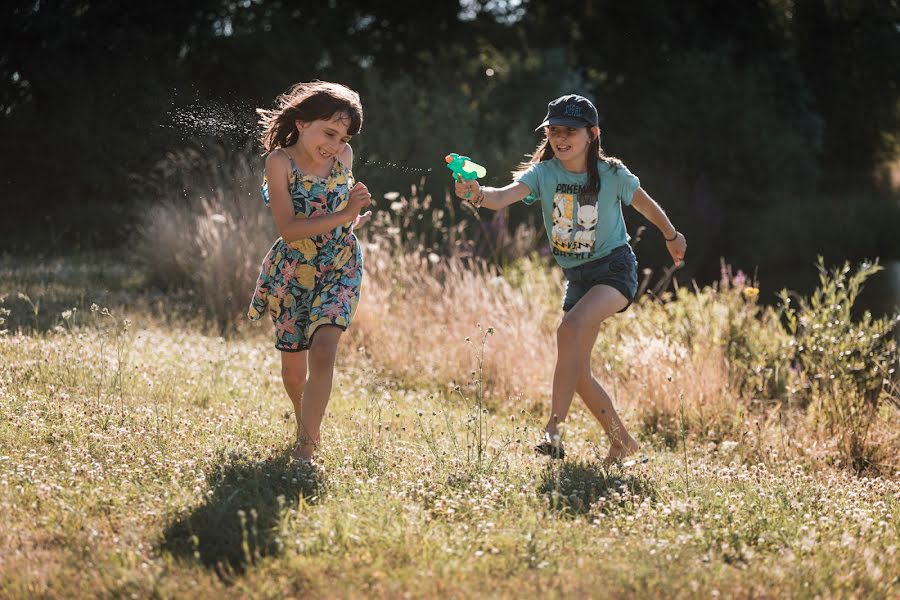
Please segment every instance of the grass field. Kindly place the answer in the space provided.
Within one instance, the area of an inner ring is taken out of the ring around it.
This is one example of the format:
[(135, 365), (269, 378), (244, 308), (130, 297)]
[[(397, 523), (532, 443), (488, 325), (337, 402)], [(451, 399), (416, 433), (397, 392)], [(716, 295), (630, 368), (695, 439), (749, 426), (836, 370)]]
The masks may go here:
[[(634, 373), (635, 364), (597, 357), (601, 378), (613, 382), (624, 419), (640, 438), (651, 462), (627, 469), (600, 466), (607, 446), (598, 426), (577, 403), (564, 434), (571, 458), (551, 463), (531, 453), (548, 402), (549, 378), (535, 385), (527, 366), (505, 356), (504, 326), (476, 314), (445, 334), (454, 350), (443, 370), (429, 371), (379, 358), (378, 310), (388, 310), (385, 288), (373, 284), (358, 330), (344, 340), (323, 439), (321, 472), (290, 463), (293, 420), (268, 326), (245, 327), (224, 339), (192, 313), (192, 299), (143, 291), (139, 271), (104, 258), (28, 263), (7, 257), (0, 261), (0, 289), (11, 312), (0, 351), (0, 598), (64, 597), (379, 597), (710, 597), (891, 598), (900, 595), (900, 480), (896, 466), (896, 411), (887, 406), (878, 416), (881, 468), (860, 474), (835, 457), (835, 442), (812, 427), (802, 409), (772, 404), (759, 408), (749, 401), (739, 415), (714, 413), (739, 405), (735, 387), (709, 367), (714, 353), (692, 363), (716, 382), (699, 400), (688, 386), (701, 384), (699, 376), (662, 374), (657, 388), (668, 383), (675, 428), (654, 427), (638, 384), (616, 373)], [(552, 354), (553, 311), (547, 307), (543, 355)], [(421, 340), (425, 357), (438, 355)], [(733, 424), (711, 434), (717, 421)], [(516, 368), (527, 385), (516, 386)], [(538, 369), (538, 382), (553, 364)], [(614, 344), (605, 337), (599, 353)]]

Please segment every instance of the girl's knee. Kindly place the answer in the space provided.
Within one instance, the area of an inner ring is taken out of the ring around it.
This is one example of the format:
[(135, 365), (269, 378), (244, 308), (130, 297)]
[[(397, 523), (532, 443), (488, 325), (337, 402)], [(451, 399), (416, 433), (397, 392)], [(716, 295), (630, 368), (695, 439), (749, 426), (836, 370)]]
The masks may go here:
[(331, 368), (334, 364), (337, 352), (337, 340), (327, 339), (324, 336), (319, 339), (315, 340), (309, 351), (309, 363), (310, 369), (316, 369)]
[(557, 329), (557, 338), (558, 342), (569, 344), (574, 343), (577, 339), (581, 325), (576, 317), (572, 317), (570, 313), (565, 315)]
[(591, 370), (582, 368), (579, 372), (576, 382), (576, 393), (583, 397), (592, 390), (594, 383), (594, 379)]
[(304, 368), (293, 366), (286, 366), (282, 365), (282, 374), (283, 384), (291, 386), (304, 385), (306, 380), (306, 369)]

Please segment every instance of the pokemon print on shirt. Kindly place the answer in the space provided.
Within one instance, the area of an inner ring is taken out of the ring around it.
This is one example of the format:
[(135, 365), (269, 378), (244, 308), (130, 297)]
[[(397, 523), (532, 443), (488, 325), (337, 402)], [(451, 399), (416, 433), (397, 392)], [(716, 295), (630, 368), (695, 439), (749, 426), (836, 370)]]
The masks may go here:
[(596, 196), (589, 197), (595, 202), (583, 205), (578, 202), (582, 189), (581, 185), (559, 183), (556, 188), (553, 198), (552, 225), (551, 236), (552, 252), (556, 255), (580, 258), (589, 256), (593, 253), (595, 248), (598, 214), (596, 203)]

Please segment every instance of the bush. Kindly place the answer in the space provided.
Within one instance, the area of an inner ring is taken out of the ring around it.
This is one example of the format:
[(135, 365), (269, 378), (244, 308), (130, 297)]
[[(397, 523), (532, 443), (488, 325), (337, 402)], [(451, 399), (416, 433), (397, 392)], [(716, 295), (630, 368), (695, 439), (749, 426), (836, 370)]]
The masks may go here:
[(900, 321), (900, 316), (874, 319), (868, 310), (857, 323), (851, 318), (851, 310), (867, 278), (883, 269), (878, 263), (864, 263), (851, 275), (849, 262), (828, 272), (821, 257), (818, 263), (820, 285), (808, 300), (799, 296), (795, 305), (792, 297), (786, 290), (780, 293), (788, 331), (793, 335), (802, 393), (809, 403), (809, 414), (814, 424), (837, 436), (841, 453), (858, 470), (865, 469), (873, 462), (876, 449), (867, 443), (869, 428), (878, 415), (880, 405), (896, 393), (891, 381), (896, 375), (894, 368), (900, 358), (893, 330)]
[(681, 429), (685, 428), (694, 436), (719, 441), (740, 435), (749, 414), (758, 401), (782, 398), (789, 381), (789, 369), (785, 367), (789, 341), (774, 312), (757, 304), (758, 289), (750, 285), (743, 273), (733, 274), (729, 266), (723, 265), (721, 282), (694, 290), (684, 287), (661, 294), (658, 300), (647, 294), (621, 319), (614, 319), (605, 324), (596, 352), (608, 348), (602, 363), (612, 376), (622, 381), (622, 393), (635, 399), (634, 408), (645, 432), (672, 447), (679, 442)]
[(141, 216), (137, 231), (137, 253), (147, 265), (151, 281), (164, 288), (182, 290), (191, 295), (198, 312), (216, 324), (223, 333), (233, 329), (244, 313), (253, 291), (261, 260), (277, 235), (269, 211), (264, 208), (258, 192), (263, 169), (253, 167), (246, 158), (252, 152), (230, 153), (216, 145), (201, 145), (168, 154), (144, 188), (153, 194)]
[(723, 263), (721, 280), (717, 284), (692, 290), (683, 287), (654, 299), (647, 294), (625, 317), (605, 324), (593, 361), (607, 371), (620, 397), (629, 398), (645, 433), (673, 447), (680, 442), (682, 428), (694, 437), (716, 442), (739, 439), (750, 430), (750, 422), (766, 421), (786, 405), (796, 404), (806, 408), (814, 436), (833, 441), (842, 461), (859, 471), (873, 467), (878, 461), (879, 448), (868, 439), (871, 427), (876, 423), (886, 400), (900, 407), (896, 369), (900, 356), (893, 333), (900, 316), (874, 320), (868, 311), (855, 322), (850, 313), (866, 279), (882, 269), (877, 263), (865, 263), (851, 275), (849, 263), (829, 272), (819, 258), (820, 285), (808, 300), (782, 291), (780, 309), (758, 305), (758, 288), (742, 273)]

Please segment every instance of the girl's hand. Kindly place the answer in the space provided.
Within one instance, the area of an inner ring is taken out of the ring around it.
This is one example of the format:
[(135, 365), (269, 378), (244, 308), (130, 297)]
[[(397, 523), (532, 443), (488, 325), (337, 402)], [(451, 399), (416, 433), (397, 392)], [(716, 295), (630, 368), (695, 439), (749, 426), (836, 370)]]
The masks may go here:
[(354, 215), (354, 221), (358, 217), (361, 210), (371, 204), (371, 195), (366, 186), (362, 182), (357, 182), (350, 191), (348, 202), (346, 209)]
[(372, 215), (372, 211), (366, 211), (365, 213), (357, 215), (352, 224), (351, 225), (351, 232), (355, 231), (363, 226), (371, 219)]
[(683, 263), (687, 247), (686, 239), (682, 233), (676, 231), (676, 236), (674, 240), (666, 242), (666, 246), (676, 265), (681, 266)]
[(474, 179), (470, 180), (455, 180), (455, 193), (461, 199), (473, 202), (479, 197), (480, 189), (480, 185), (477, 180)]

